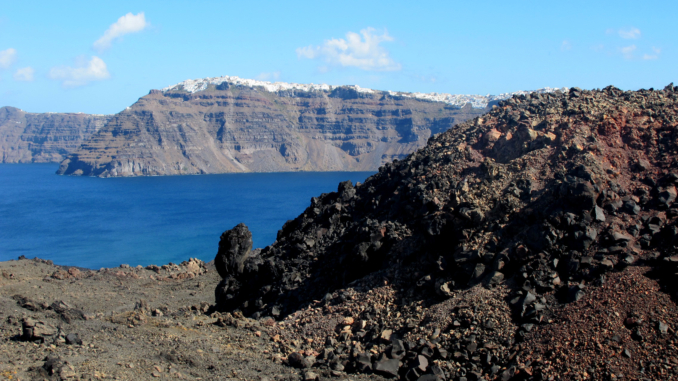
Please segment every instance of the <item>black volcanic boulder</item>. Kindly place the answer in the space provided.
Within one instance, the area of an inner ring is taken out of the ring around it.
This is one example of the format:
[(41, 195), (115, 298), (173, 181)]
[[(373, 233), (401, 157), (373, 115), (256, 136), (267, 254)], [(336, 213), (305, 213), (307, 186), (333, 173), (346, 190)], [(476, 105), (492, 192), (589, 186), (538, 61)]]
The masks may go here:
[(226, 231), (221, 235), (218, 252), (215, 258), (215, 267), (222, 279), (215, 291), (217, 309), (222, 310), (228, 310), (232, 309), (238, 305), (235, 295), (241, 287), (241, 283), (238, 279), (243, 273), (245, 269), (245, 263), (252, 253), (252, 234), (244, 223), (240, 223), (232, 229)]
[(221, 235), (220, 239), (218, 252), (215, 258), (215, 266), (219, 274), (223, 279), (228, 276), (242, 273), (245, 261), (251, 253), (252, 245), (252, 235), (248, 228), (244, 223), (240, 223), (232, 229), (225, 232)]

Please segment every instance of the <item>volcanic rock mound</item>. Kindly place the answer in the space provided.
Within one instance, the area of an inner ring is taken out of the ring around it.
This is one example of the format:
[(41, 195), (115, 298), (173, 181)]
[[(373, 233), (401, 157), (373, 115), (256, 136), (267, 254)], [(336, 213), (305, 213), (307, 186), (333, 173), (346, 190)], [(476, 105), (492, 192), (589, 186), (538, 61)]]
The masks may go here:
[[(257, 319), (269, 315), (282, 320), (280, 339), (288, 338), (280, 351), (301, 354), (317, 367), (376, 373), (408, 379), (541, 379), (539, 358), (527, 363), (520, 359), (533, 330), (552, 321), (553, 311), (566, 303), (585, 299), (592, 288), (605, 283), (607, 273), (642, 264), (650, 267), (673, 294), (678, 261), (674, 246), (678, 237), (676, 190), (678, 182), (678, 87), (668, 86), (662, 90), (622, 91), (613, 87), (591, 91), (572, 88), (567, 92), (518, 96), (499, 103), (490, 113), (429, 139), (427, 146), (404, 159), (385, 165), (363, 184), (340, 183), (338, 191), (312, 199), (309, 209), (283, 226), (276, 243), (246, 258), (239, 271), (230, 271), (216, 289), (217, 304), (223, 310), (238, 310)], [(311, 327), (326, 336), (308, 340)], [(675, 329), (675, 318), (664, 325), (667, 333)], [(484, 308), (500, 300), (505, 308)]]

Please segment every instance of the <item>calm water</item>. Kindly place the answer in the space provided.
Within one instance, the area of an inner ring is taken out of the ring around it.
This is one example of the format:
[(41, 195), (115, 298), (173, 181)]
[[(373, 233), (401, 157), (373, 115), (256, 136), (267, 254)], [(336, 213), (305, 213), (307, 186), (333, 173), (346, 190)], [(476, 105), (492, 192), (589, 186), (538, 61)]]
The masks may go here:
[(336, 190), (340, 180), (364, 181), (372, 172), (240, 174), (159, 177), (115, 178), (64, 177), (55, 175), (58, 164), (0, 164), (0, 261), (14, 259), (21, 255), (51, 259), (57, 264), (94, 268), (117, 266), (121, 264), (138, 265), (178, 263), (192, 256), (209, 262), (216, 254), (220, 234), (241, 222), (247, 224), (253, 234), (254, 247), (264, 247), (272, 243), (284, 222), (297, 216), (309, 205), (311, 197)]

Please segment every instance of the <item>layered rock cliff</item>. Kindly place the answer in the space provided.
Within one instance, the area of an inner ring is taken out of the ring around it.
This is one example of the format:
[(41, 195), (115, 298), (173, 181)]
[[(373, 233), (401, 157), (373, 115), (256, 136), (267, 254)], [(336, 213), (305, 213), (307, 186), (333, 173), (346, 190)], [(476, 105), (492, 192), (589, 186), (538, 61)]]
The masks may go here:
[(431, 135), (445, 131), (457, 123), (484, 113), (486, 109), (453, 106), (445, 103), (392, 95), (382, 92), (365, 93), (349, 87), (341, 87), (328, 90), (290, 90), (271, 92), (262, 87), (236, 85), (225, 82), (196, 92), (181, 89), (162, 91), (152, 91), (126, 110), (114, 116), (109, 123), (63, 161), (58, 173), (67, 175), (118, 176), (200, 174), (234, 172), (328, 171), (359, 171), (376, 170), (379, 166), (396, 158), (401, 158), (423, 145)]
[(71, 152), (100, 128), (104, 126), (111, 116), (107, 115), (91, 115), (79, 113), (28, 113), (15, 107), (1, 107), (0, 112), (0, 163), (27, 163), (60, 162)]

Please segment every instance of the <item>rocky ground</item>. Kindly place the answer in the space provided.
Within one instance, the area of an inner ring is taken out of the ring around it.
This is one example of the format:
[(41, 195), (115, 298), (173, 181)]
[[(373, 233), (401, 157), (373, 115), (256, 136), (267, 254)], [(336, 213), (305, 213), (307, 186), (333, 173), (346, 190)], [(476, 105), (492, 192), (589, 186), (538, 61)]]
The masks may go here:
[(363, 184), (340, 183), (337, 191), (314, 198), (305, 212), (282, 227), (274, 245), (252, 251), (252, 235), (244, 224), (222, 234), (213, 267), (194, 260), (173, 266), (90, 270), (60, 268), (37, 259), (1, 263), (2, 352), (9, 358), (0, 369), (7, 378), (100, 378), (143, 379), (167, 377), (214, 379), (374, 379), (479, 381), (484, 380), (678, 380), (676, 297), (678, 293), (678, 131), (678, 87), (669, 86), (662, 90), (622, 91), (613, 87), (592, 91), (573, 88), (565, 93), (521, 95), (502, 102), (489, 113), (430, 139), (426, 147), (402, 160), (386, 165)]
[[(274, 245), (251, 252), (247, 228), (241, 225), (223, 234), (216, 263), (222, 279), (216, 290), (216, 310), (240, 313), (255, 319), (279, 319), (277, 336), (284, 344), (277, 347), (291, 365), (303, 368), (340, 369), (353, 374), (375, 374), (407, 380), (614, 379), (669, 379), (677, 376), (672, 364), (675, 322), (673, 315), (678, 265), (678, 206), (675, 202), (678, 179), (678, 89), (670, 85), (662, 90), (622, 91), (613, 87), (591, 91), (573, 88), (566, 92), (517, 96), (501, 103), (487, 114), (430, 139), (426, 147), (401, 160), (385, 165), (363, 184), (340, 183), (337, 191), (314, 198), (306, 212), (283, 226)], [(581, 313), (581, 304), (594, 306)]]
[[(273, 355), (273, 344), (267, 326), (255, 320), (231, 317), (228, 325), (210, 309), (218, 277), (213, 267), (194, 259), (182, 264), (143, 268), (121, 267), (96, 271), (58, 266), (44, 260), (20, 259), (0, 263), (0, 380), (91, 380), (106, 379), (129, 380), (174, 379), (233, 380), (299, 380), (306, 376), (305, 372), (283, 365), (281, 357)], [(345, 373), (337, 373), (335, 379), (345, 379)]]

